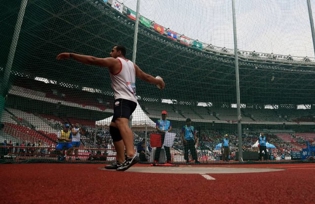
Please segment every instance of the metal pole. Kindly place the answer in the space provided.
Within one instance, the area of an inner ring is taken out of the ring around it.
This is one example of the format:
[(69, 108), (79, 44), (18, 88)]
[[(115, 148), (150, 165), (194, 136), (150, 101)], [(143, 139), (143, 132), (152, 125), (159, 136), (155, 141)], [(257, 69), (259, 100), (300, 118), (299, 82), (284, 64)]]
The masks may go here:
[(148, 155), (148, 151), (149, 149), (148, 145), (147, 132), (147, 125), (145, 122), (145, 137), (144, 135), (145, 143), (145, 155)]
[(6, 94), (7, 94), (9, 88), (8, 85), (9, 80), (15, 55), (17, 45), (21, 29), (28, 0), (22, 0), (21, 3), (19, 12), (17, 18), (17, 20), (14, 31), (10, 48), (6, 65), (4, 72), (3, 80), (1, 85), (0, 100), (0, 118), (2, 117), (2, 113), (4, 108)]
[(3, 79), (1, 93), (2, 97), (5, 93), (7, 88), (13, 63), (17, 45), (22, 24), (26, 8), (28, 0), (22, 0), (16, 23), (10, 48), (7, 61), (6, 67), (5, 67)]
[(137, 47), (138, 31), (139, 22), (140, 12), (139, 14), (140, 8), (140, 0), (137, 0), (136, 16), (136, 21), (135, 25), (134, 38), (133, 50), (132, 61), (134, 64), (136, 61), (136, 57)]
[(312, 11), (310, 0), (307, 0), (307, 4), (308, 8), (309, 18), (310, 24), (312, 35), (313, 44), (314, 54), (315, 56), (315, 37), (314, 24), (313, 20)]
[(242, 116), (241, 118), (240, 101), (240, 94), (239, 75), (239, 70), (238, 57), (237, 38), (236, 20), (235, 7), (235, 0), (232, 0), (232, 5), (233, 23), (234, 42), (234, 46), (235, 64), (236, 84), (236, 88), (237, 106), (237, 117), (238, 125), (237, 123), (238, 131), (238, 144), (239, 158), (238, 156), (239, 162), (243, 162), (242, 145), (242, 131), (241, 122)]

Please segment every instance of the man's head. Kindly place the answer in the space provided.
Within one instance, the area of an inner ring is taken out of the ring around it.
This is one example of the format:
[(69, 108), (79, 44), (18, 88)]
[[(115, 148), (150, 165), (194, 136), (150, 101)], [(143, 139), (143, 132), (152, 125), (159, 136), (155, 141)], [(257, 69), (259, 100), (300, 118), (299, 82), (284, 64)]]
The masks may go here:
[(126, 53), (126, 48), (124, 46), (116, 45), (118, 46), (114, 46), (111, 51), (110, 54), (110, 56), (114, 58), (121, 57), (125, 57)]
[(228, 138), (228, 134), (225, 134), (224, 137), (227, 138)]
[(188, 118), (186, 120), (186, 125), (190, 126), (191, 124), (191, 120), (192, 119)]
[(162, 119), (165, 120), (167, 115), (167, 111), (165, 110), (164, 109), (161, 113), (162, 115)]
[(65, 125), (64, 123), (64, 128), (63, 128), (66, 133), (69, 129), (70, 127), (70, 126), (67, 122)]
[(84, 126), (82, 126), (80, 130), (82, 131), (80, 133), (83, 135), (88, 136), (88, 132), (86, 127)]

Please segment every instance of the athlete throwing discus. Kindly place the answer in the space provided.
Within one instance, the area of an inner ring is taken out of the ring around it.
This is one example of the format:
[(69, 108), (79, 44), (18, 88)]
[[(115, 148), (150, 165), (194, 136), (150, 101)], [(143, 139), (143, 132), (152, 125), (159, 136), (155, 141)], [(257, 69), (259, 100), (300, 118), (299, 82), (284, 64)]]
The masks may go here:
[[(110, 133), (113, 140), (116, 152), (117, 152), (115, 168), (118, 171), (124, 171), (126, 170), (139, 161), (139, 160), (134, 149), (134, 140), (132, 131), (128, 124), (129, 120), (137, 105), (136, 92), (136, 76), (142, 80), (155, 85), (164, 90), (165, 84), (162, 78), (156, 78), (151, 75), (143, 72), (136, 64), (125, 58), (126, 52), (126, 48), (123, 46), (114, 46), (110, 53), (111, 57), (103, 58), (98, 58), (93, 56), (70, 53), (61, 53), (57, 56), (57, 60), (68, 59), (72, 59), (85, 64), (99, 66), (108, 69), (110, 75), (112, 88), (114, 92), (114, 114), (110, 126)], [(126, 157), (125, 154), (125, 149), (126, 151)]]

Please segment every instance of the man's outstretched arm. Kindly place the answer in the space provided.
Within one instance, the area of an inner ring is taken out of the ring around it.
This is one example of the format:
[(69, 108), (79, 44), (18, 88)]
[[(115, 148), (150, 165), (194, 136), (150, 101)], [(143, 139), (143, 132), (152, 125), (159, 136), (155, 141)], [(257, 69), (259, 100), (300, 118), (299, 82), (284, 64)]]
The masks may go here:
[(136, 65), (135, 66), (136, 72), (136, 76), (142, 80), (152, 84), (158, 85), (162, 88), (160, 89), (164, 89), (165, 85), (164, 81), (162, 80), (164, 79), (158, 79), (149, 74), (148, 74), (143, 71)]
[(117, 59), (109, 57), (107, 58), (98, 58), (93, 56), (87, 55), (83, 55), (74, 53), (70, 53), (64, 52), (65, 53), (61, 53), (55, 58), (58, 60), (68, 59), (71, 58), (77, 61), (85, 64), (98, 66), (110, 68), (114, 67), (116, 60)]

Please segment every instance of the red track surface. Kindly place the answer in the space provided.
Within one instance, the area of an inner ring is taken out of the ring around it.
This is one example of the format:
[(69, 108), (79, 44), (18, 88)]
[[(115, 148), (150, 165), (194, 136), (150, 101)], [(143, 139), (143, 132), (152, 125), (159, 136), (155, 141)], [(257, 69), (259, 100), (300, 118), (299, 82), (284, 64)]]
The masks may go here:
[(285, 171), (262, 173), (230, 174), (211, 174), (217, 180), (207, 180), (200, 175), (188, 174), (156, 174), (127, 172), (122, 172), (99, 170), (104, 166), (99, 164), (7, 164), (1, 165), (0, 172), (1, 177), (0, 194), (0, 199), (1, 203), (87, 203), (91, 204), (96, 203), (173, 203), (203, 203), (207, 204), (212, 203), (256, 203), (315, 203), (315, 163), (309, 163), (307, 164), (275, 164), (227, 165), (219, 167), (278, 168), (284, 168)]

